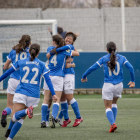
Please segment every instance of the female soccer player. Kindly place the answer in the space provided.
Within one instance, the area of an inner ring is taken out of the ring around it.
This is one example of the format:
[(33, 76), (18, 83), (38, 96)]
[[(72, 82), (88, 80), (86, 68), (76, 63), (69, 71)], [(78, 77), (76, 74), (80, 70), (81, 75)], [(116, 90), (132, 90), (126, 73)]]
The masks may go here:
[(93, 71), (102, 66), (104, 67), (104, 84), (102, 90), (102, 99), (104, 99), (104, 103), (106, 111), (106, 116), (111, 125), (109, 132), (113, 132), (117, 129), (117, 125), (115, 123), (116, 118), (117, 114), (117, 102), (118, 98), (121, 98), (121, 94), (123, 89), (123, 82), (122, 84), (123, 78), (123, 65), (125, 65), (129, 71), (130, 72), (131, 80), (131, 81), (127, 84), (131, 86), (128, 87), (135, 87), (135, 85), (134, 70), (132, 66), (124, 56), (120, 55), (115, 53), (116, 49), (116, 44), (113, 42), (108, 42), (106, 48), (107, 46), (107, 50), (108, 54), (99, 59), (96, 63), (87, 70), (83, 75), (81, 81), (83, 82), (87, 82), (87, 78), (86, 77)]
[[(31, 43), (31, 39), (29, 35), (23, 35), (21, 39), (19, 40), (19, 44), (17, 44), (17, 45), (13, 47), (11, 51), (7, 57), (7, 60), (3, 68), (5, 70), (10, 68), (11, 67), (10, 63), (12, 62), (12, 64), (16, 62), (21, 59), (25, 59), (25, 58), (29, 57), (30, 53), (29, 55), (29, 48), (28, 48)], [(11, 114), (13, 107), (13, 99), (15, 92), (16, 89), (20, 82), (20, 74), (18, 69), (17, 71), (13, 72), (10, 76), (10, 78), (8, 82), (7, 95), (7, 106), (2, 112), (1, 123), (2, 127), (6, 127), (7, 123), (6, 119), (7, 115)]]
[[(72, 121), (69, 119), (68, 110), (68, 104), (69, 102), (70, 103), (73, 109), (76, 116), (75, 123), (74, 121), (73, 127), (75, 127), (79, 125), (83, 120), (83, 119), (80, 114), (79, 107), (77, 102), (73, 97), (73, 95), (75, 87), (75, 73), (73, 67), (75, 67), (71, 65), (74, 63), (69, 64), (68, 62), (67, 65), (70, 65), (65, 69), (64, 74), (65, 72), (64, 83), (64, 93), (61, 98), (61, 111), (58, 117), (60, 119), (60, 123), (59, 123), (61, 126), (61, 121), (64, 114), (64, 119), (66, 120), (62, 123), (62, 127), (67, 127), (67, 125)], [(77, 36), (72, 32), (67, 32), (66, 36), (65, 37), (65, 42), (66, 46), (61, 48), (59, 48), (58, 47), (57, 52), (60, 51), (65, 50), (63, 49), (68, 49), (69, 46), (71, 49), (72, 50), (76, 50), (76, 48), (74, 48), (73, 44), (75, 41)], [(68, 45), (71, 44), (73, 45)], [(67, 102), (68, 100), (68, 103)]]
[(12, 68), (11, 68), (0, 77), (0, 82), (10, 74), (16, 70), (19, 69), (21, 78), (20, 81), (20, 83), (17, 88), (15, 92), (16, 94), (14, 95), (13, 102), (14, 103), (12, 115), (12, 121), (11, 121), (9, 126), (11, 131), (10, 134), (11, 135), (7, 134), (8, 137), (7, 140), (12, 140), (13, 138), (21, 127), (23, 123), (23, 119), (27, 114), (29, 118), (32, 118), (33, 116), (33, 108), (37, 106), (39, 106), (38, 105), (40, 98), (40, 83), (42, 75), (43, 73), (46, 82), (52, 94), (53, 101), (56, 102), (57, 100), (57, 98), (54, 91), (53, 86), (49, 77), (49, 71), (46, 67), (44, 63), (37, 58), (39, 54), (40, 48), (41, 47), (37, 44), (32, 44), (29, 51), (31, 57), (30, 57), (26, 59), (17, 61), (16, 63), (12, 65)]
[[(50, 70), (50, 77), (52, 81), (54, 88), (56, 94), (58, 98), (57, 102), (53, 104), (52, 110), (52, 114), (51, 118), (52, 122), (51, 127), (54, 128), (55, 126), (55, 120), (59, 110), (59, 104), (63, 89), (63, 79), (65, 75), (64, 72), (65, 66), (66, 56), (74, 56), (79, 55), (79, 53), (75, 51), (71, 51), (70, 49), (65, 51), (59, 52), (59, 53), (54, 55), (53, 51), (54, 52), (56, 52), (56, 49), (61, 47), (64, 46), (64, 42), (63, 38), (59, 35), (54, 35), (53, 37), (52, 35), (53, 42), (53, 46), (50, 46), (47, 51), (47, 58), (49, 58), (49, 64), (48, 66)], [(44, 81), (44, 100), (42, 106), (42, 114), (41, 127), (46, 127), (46, 122), (45, 124), (47, 114), (49, 99), (50, 101), (50, 92), (48, 88), (48, 87)]]

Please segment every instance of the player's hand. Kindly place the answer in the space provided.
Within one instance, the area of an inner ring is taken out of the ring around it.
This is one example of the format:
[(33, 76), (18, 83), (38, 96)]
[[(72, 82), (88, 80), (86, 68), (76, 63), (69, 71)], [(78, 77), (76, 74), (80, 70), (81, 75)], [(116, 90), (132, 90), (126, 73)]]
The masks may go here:
[(83, 79), (81, 79), (81, 82), (87, 82), (87, 78)]
[(131, 82), (131, 80), (128, 84), (130, 88), (136, 87), (135, 86), (135, 82)]
[(53, 102), (56, 102), (58, 99), (56, 95), (54, 95), (52, 96)]

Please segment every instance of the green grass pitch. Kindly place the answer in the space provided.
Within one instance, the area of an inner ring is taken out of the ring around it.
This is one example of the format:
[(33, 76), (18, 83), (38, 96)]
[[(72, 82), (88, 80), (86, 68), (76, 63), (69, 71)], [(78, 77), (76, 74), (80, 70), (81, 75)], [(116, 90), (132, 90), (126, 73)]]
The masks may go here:
[[(78, 127), (73, 128), (72, 126), (74, 122), (75, 118), (75, 116), (73, 112), (71, 106), (69, 109), (69, 114), (70, 118), (72, 121), (66, 128), (62, 128), (57, 124), (56, 123), (56, 128), (52, 129), (53, 128), (40, 128), (41, 112), (41, 106), (43, 99), (41, 98), (40, 102), (38, 107), (34, 109), (34, 115), (32, 119), (31, 120), (27, 117), (24, 122), (22, 127), (15, 137), (14, 140), (139, 140), (140, 138), (140, 95), (124, 95), (122, 99), (119, 99), (118, 104), (118, 113), (116, 123), (118, 127), (118, 129), (114, 132), (116, 133), (108, 133), (110, 126), (105, 114), (105, 110), (104, 106), (103, 101), (101, 98), (101, 95), (75, 95), (75, 97), (78, 101), (81, 114), (84, 120), (83, 121)], [(7, 140), (4, 136), (5, 133), (7, 129), (8, 125), (7, 126), (5, 129), (0, 126), (0, 140)], [(6, 106), (6, 99), (4, 99), (0, 98), (0, 113)], [(10, 116), (8, 116), (8, 124), (10, 120)]]

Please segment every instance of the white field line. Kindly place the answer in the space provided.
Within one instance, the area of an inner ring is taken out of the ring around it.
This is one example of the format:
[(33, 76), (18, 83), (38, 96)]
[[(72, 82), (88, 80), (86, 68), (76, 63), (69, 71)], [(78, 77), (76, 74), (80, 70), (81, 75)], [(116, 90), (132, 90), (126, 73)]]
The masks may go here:
[[(97, 112), (104, 111), (104, 112), (106, 111), (102, 109), (100, 110), (96, 110), (92, 109), (94, 110), (80, 110), (81, 113), (81, 111), (85, 111), (90, 112), (88, 111), (93, 112)], [(129, 112), (127, 111), (129, 110), (119, 109), (117, 110), (120, 112)], [(136, 111), (136, 112), (140, 110), (138, 109), (130, 109), (129, 111), (132, 111), (130, 112), (135, 111)], [(38, 114), (33, 114), (34, 116), (38, 116), (42, 114), (40, 113), (36, 113)], [(70, 112), (74, 110), (68, 110)], [(10, 117), (6, 118), (8, 119), (12, 118)], [(50, 113), (52, 113), (51, 111)]]

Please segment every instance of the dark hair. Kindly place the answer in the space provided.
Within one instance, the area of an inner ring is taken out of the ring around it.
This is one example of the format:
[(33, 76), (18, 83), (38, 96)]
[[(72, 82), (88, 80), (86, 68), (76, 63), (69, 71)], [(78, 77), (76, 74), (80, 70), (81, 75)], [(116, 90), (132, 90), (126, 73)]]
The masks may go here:
[(62, 34), (63, 32), (63, 28), (61, 27), (57, 27), (57, 30), (58, 34)]
[(113, 42), (109, 42), (108, 44), (107, 42), (106, 48), (107, 46), (107, 51), (111, 54), (110, 57), (110, 61), (106, 62), (108, 63), (108, 67), (112, 70), (111, 71), (115, 70), (116, 62), (115, 63), (116, 57), (116, 53), (115, 55), (116, 48), (116, 44)]
[(16, 53), (20, 53), (20, 51), (24, 51), (28, 46), (29, 48), (29, 45), (31, 41), (31, 39), (29, 35), (23, 35), (21, 39), (19, 40), (19, 44), (18, 44), (11, 49), (16, 50)]
[(29, 60), (33, 61), (39, 52), (40, 50), (40, 45), (38, 44), (32, 44), (30, 47), (30, 51), (31, 59)]
[(77, 38), (76, 34), (75, 34), (72, 32), (68, 32), (65, 34), (65, 38), (69, 36), (71, 36), (73, 39), (73, 41), (72, 46), (73, 44)]
[(61, 36), (57, 34), (58, 35), (53, 35), (52, 38), (53, 42), (54, 40), (57, 46), (49, 52), (54, 53), (56, 54), (56, 49), (60, 47), (64, 46), (64, 39), (61, 37), (63, 36)]

